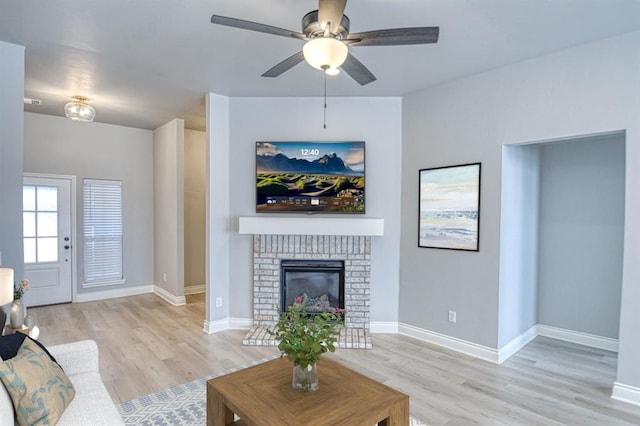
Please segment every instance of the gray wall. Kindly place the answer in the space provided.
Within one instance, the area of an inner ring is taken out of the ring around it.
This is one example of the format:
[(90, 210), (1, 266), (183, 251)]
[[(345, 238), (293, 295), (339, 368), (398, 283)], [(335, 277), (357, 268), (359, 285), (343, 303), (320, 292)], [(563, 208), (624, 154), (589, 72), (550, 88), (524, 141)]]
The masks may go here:
[(22, 198), (23, 150), (23, 108), (24, 86), (24, 47), (11, 44), (0, 41), (0, 151), (0, 252), (2, 257), (0, 266), (14, 269), (14, 275), (17, 281), (23, 278)]
[(182, 297), (184, 293), (184, 150), (184, 121), (180, 119), (175, 119), (153, 131), (153, 212), (154, 234), (154, 281), (157, 286), (165, 290), (175, 297)]
[(621, 293), (624, 226), (624, 193), (625, 157), (624, 133), (542, 146), (541, 175), (539, 283), (538, 323), (541, 324), (618, 339)]
[(538, 246), (540, 150), (538, 146), (505, 146), (503, 152), (500, 249), (499, 322), (498, 348), (502, 347), (536, 324)]
[[(501, 185), (502, 145), (550, 140), (622, 130), (626, 130), (625, 208), (624, 259), (617, 382), (640, 388), (640, 370), (636, 367), (640, 354), (640, 341), (637, 337), (637, 326), (640, 322), (640, 261), (640, 223), (636, 218), (640, 207), (640, 102), (636, 89), (640, 85), (640, 31), (588, 44), (455, 81), (406, 96), (403, 100), (403, 148), (400, 322), (494, 348), (498, 345)], [(480, 252), (455, 252), (417, 248), (417, 171), (421, 168), (464, 163), (481, 161), (483, 174), (480, 231)], [(448, 324), (446, 311), (453, 308), (458, 312), (457, 325)]]
[[(206, 97), (207, 131), (206, 152), (206, 167), (208, 191), (206, 195), (206, 215), (207, 219), (206, 242), (206, 275), (207, 289), (205, 331), (209, 322), (221, 321), (224, 325), (225, 319), (229, 317), (230, 296), (230, 287), (237, 285), (238, 280), (234, 277), (232, 284), (230, 270), (231, 266), (230, 249), (230, 240), (233, 233), (233, 219), (230, 215), (230, 169), (237, 163), (238, 159), (230, 157), (230, 98), (210, 93)], [(222, 306), (216, 307), (215, 302), (216, 298), (221, 298)], [(234, 264), (238, 265), (238, 259), (233, 259)]]
[[(25, 127), (24, 152), (25, 172), (72, 175), (77, 177), (76, 199), (77, 207), (77, 233), (82, 231), (82, 178), (122, 180), (123, 185), (124, 262), (125, 288), (153, 284), (153, 148), (151, 131), (99, 123), (81, 123), (64, 118), (24, 112)], [(76, 244), (78, 264), (78, 292), (103, 291), (111, 288), (101, 287), (89, 289), (82, 289), (82, 244)]]
[(185, 277), (184, 282), (185, 294), (190, 293), (189, 287), (205, 286), (205, 209), (206, 177), (206, 133), (193, 130), (185, 130), (184, 136), (184, 261)]
[[(371, 322), (396, 322), (398, 317), (398, 307), (401, 151), (401, 100), (397, 98), (328, 98), (327, 129), (322, 128), (322, 98), (232, 98), (230, 102), (230, 220), (235, 221), (238, 216), (255, 216), (255, 141), (279, 141), (366, 141), (366, 217), (385, 218), (385, 236), (372, 238), (371, 271)], [(252, 236), (234, 233), (230, 235), (232, 281), (230, 285), (231, 317), (252, 318)], [(216, 209), (216, 200), (211, 200), (210, 207)]]

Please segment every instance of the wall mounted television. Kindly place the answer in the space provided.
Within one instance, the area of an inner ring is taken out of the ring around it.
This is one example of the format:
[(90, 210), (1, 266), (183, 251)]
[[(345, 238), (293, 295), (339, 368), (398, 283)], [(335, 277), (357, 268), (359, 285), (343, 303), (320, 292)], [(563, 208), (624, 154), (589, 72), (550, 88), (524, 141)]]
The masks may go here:
[(318, 213), (365, 214), (365, 141), (355, 142), (256, 142), (256, 213), (285, 213), (289, 212)]

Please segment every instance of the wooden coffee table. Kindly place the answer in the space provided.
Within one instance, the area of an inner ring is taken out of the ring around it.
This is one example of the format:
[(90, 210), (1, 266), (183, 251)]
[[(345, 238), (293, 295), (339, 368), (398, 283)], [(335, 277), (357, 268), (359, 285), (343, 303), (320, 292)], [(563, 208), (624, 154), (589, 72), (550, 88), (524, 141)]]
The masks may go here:
[(377, 424), (388, 426), (407, 426), (409, 422), (409, 396), (351, 370), (323, 356), (318, 365), (319, 388), (316, 392), (306, 393), (293, 390), (291, 384), (293, 364), (286, 359), (276, 359), (223, 376), (212, 379), (207, 382), (207, 425), (212, 426), (232, 425), (235, 412), (241, 419), (243, 425), (356, 425), (371, 426)]

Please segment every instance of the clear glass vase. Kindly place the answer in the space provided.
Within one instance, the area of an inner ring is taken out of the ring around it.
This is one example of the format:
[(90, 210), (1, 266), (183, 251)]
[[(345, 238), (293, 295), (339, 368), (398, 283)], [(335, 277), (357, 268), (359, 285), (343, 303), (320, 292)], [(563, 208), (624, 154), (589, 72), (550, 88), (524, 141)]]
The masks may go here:
[(298, 390), (305, 392), (312, 392), (318, 390), (319, 386), (318, 382), (317, 365), (313, 364), (308, 366), (305, 368), (299, 365), (294, 365), (293, 371), (292, 384), (293, 389)]
[(10, 323), (12, 328), (16, 329), (21, 328), (24, 322), (25, 314), (25, 308), (22, 302), (22, 299), (15, 299), (12, 304), (10, 310)]

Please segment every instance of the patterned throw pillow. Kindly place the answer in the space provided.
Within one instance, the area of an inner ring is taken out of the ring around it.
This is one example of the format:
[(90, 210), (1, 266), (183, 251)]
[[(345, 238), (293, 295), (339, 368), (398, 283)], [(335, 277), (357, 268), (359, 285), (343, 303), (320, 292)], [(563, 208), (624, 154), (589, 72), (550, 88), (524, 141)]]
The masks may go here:
[(58, 365), (52, 361), (44, 351), (30, 339), (25, 339), (16, 356), (10, 360), (0, 363), (0, 379), (10, 395), (16, 412), (17, 422), (21, 425), (48, 424), (56, 424), (58, 420), (75, 395), (75, 390), (66, 375)]
[(57, 362), (55, 358), (51, 355), (41, 343), (36, 340), (32, 339), (25, 334), (21, 332), (17, 332), (3, 336), (0, 336), (0, 357), (5, 361), (12, 358), (16, 356), (19, 349), (26, 338), (33, 340), (39, 347), (45, 351), (54, 362)]

